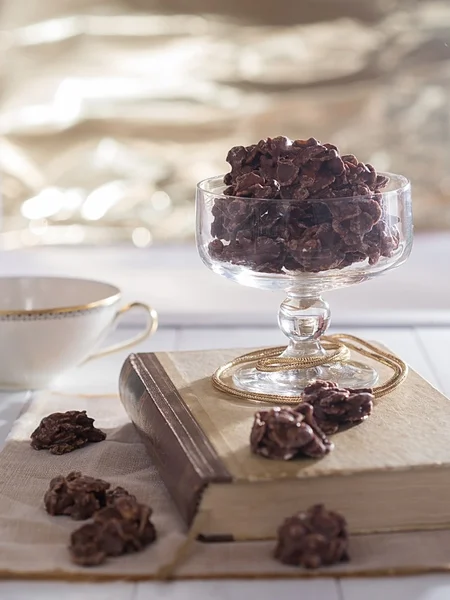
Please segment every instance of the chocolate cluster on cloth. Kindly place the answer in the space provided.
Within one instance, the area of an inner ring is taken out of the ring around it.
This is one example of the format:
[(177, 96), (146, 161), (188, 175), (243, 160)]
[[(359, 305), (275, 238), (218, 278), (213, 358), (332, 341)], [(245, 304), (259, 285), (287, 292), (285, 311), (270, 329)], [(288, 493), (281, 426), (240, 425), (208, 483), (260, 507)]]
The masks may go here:
[(275, 558), (285, 564), (299, 566), (310, 569), (314, 569), (348, 560), (348, 535), (346, 521), (340, 514), (327, 510), (322, 504), (311, 506), (306, 512), (301, 512), (286, 519), (278, 530), (278, 539), (275, 551)]
[(331, 269), (341, 269), (354, 263), (368, 260), (369, 264), (376, 264), (381, 257), (391, 257), (399, 244), (399, 234), (395, 223), (382, 212), (380, 191), (388, 184), (388, 178), (377, 173), (372, 165), (362, 163), (353, 155), (340, 155), (338, 148), (331, 144), (322, 144), (313, 138), (293, 141), (281, 136), (274, 138), (268, 138), (248, 147), (238, 146), (231, 149), (226, 158), (232, 169), (223, 179), (227, 186), (222, 196), (215, 199), (212, 214), (211, 234), (214, 239), (209, 245), (209, 254), (214, 259), (248, 267), (258, 272), (279, 273), (288, 271), (319, 272)]
[(112, 506), (119, 499), (125, 497), (137, 500), (124, 489), (119, 487), (110, 490), (110, 483), (99, 479), (83, 475), (79, 472), (70, 472), (66, 477), (60, 476), (56, 477), (51, 480), (47, 491), (44, 497), (44, 504), (47, 512), (52, 516), (63, 515), (69, 516), (75, 520), (84, 520), (90, 518), (103, 507)]
[(319, 428), (314, 420), (312, 407), (308, 404), (303, 403), (294, 409), (277, 407), (269, 410), (259, 411), (255, 414), (253, 426), (251, 431), (250, 440), (251, 451), (266, 458), (282, 460), (288, 460), (299, 457), (320, 458), (332, 450), (333, 445)]
[(94, 427), (94, 419), (87, 416), (86, 411), (73, 411), (62, 412), (53, 413), (42, 419), (39, 425), (31, 435), (31, 446), (37, 450), (47, 449), (53, 454), (59, 455), (70, 452), (84, 446), (89, 443), (102, 441), (106, 438), (106, 434), (102, 431)]
[(303, 394), (304, 401), (313, 407), (314, 417), (319, 427), (328, 435), (335, 433), (342, 427), (354, 425), (359, 423), (366, 419), (372, 413), (374, 397), (372, 388), (358, 389), (354, 389), (340, 388), (335, 382), (318, 380), (305, 388)]
[(93, 522), (85, 525), (72, 533), (69, 549), (73, 563), (85, 566), (94, 566), (103, 563), (109, 556), (113, 557), (140, 551), (157, 539), (156, 530), (150, 519), (152, 514), (152, 509), (146, 505), (138, 503), (135, 497), (128, 494), (117, 494), (111, 501), (110, 505), (95, 513)]
[(79, 472), (71, 472), (66, 477), (60, 476), (51, 480), (49, 488), (44, 497), (44, 502), (47, 512), (52, 515), (66, 515), (78, 520), (84, 520), (93, 517), (93, 522), (84, 525), (71, 534), (69, 550), (73, 562), (85, 566), (92, 566), (100, 564), (109, 556), (116, 556), (141, 550), (156, 539), (156, 530), (150, 519), (153, 511), (149, 506), (139, 503), (135, 497), (122, 487), (112, 488), (109, 482), (83, 475)]

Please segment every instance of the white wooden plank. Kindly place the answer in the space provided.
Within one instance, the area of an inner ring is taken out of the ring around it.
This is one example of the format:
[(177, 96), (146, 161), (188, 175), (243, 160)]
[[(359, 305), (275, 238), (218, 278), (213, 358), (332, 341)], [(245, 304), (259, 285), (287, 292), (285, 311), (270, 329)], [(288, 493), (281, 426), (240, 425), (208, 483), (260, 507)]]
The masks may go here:
[[(201, 262), (194, 244), (170, 245), (165, 244), (143, 249), (121, 246), (100, 248), (78, 247), (40, 247), (4, 252), (0, 266), (0, 275), (32, 274), (67, 275), (68, 270), (75, 276), (101, 278), (116, 284), (124, 291), (125, 299), (148, 301), (159, 311), (165, 324), (182, 325), (186, 323), (206, 324), (275, 325), (277, 305), (284, 294), (270, 293), (236, 284), (209, 271)], [(335, 323), (381, 325), (388, 323), (417, 324), (450, 323), (448, 300), (450, 293), (450, 279), (440, 275), (446, 270), (446, 258), (450, 250), (450, 236), (448, 232), (416, 235), (411, 257), (400, 269), (386, 273), (362, 284), (340, 289), (325, 295), (332, 307)], [(137, 318), (137, 312), (129, 317)]]
[(185, 600), (189, 599), (196, 600), (247, 600), (252, 597), (262, 600), (272, 600), (276, 598), (290, 599), (290, 598), (314, 600), (339, 600), (337, 585), (333, 580), (310, 580), (306, 581), (298, 580), (250, 580), (246, 581), (225, 580), (217, 581), (188, 581), (169, 583), (139, 583), (136, 597), (132, 600), (147, 600), (151, 599), (172, 600)]
[(15, 581), (11, 582), (0, 582), (0, 600), (56, 600), (62, 598), (65, 600), (133, 600), (133, 596), (136, 588), (136, 584), (117, 583), (111, 584), (77, 584), (54, 582), (24, 582)]
[(396, 578), (358, 579), (341, 580), (340, 583), (342, 594), (344, 600), (432, 600), (448, 600), (450, 597), (450, 575), (432, 575), (428, 576)]
[(180, 328), (177, 350), (193, 350), (214, 349), (235, 347), (242, 348), (247, 348), (265, 346), (281, 345), (286, 343), (286, 338), (278, 328), (268, 328), (222, 327), (206, 328)]
[[(168, 351), (174, 349), (177, 336), (177, 328), (166, 327), (160, 326), (154, 335), (121, 353), (116, 353), (119, 355), (128, 354), (132, 352), (159, 351)], [(106, 348), (109, 344), (113, 344), (130, 339), (138, 334), (141, 329), (134, 326), (128, 327), (124, 326), (116, 329), (102, 345)]]
[[(62, 377), (53, 385), (51, 389), (73, 394), (79, 393), (84, 394), (103, 394), (108, 395), (117, 393), (117, 384), (121, 368), (127, 356), (132, 352), (170, 351), (175, 349), (177, 336), (177, 331), (173, 328), (160, 328), (155, 335), (141, 343), (98, 359), (93, 359)], [(104, 343), (106, 345), (128, 339), (136, 334), (137, 330), (133, 328), (121, 328)]]
[[(351, 333), (369, 341), (378, 341), (382, 343), (405, 361), (423, 377), (435, 386), (439, 388), (439, 382), (430, 365), (429, 360), (420, 343), (413, 328), (387, 328), (375, 327), (373, 328), (344, 328), (345, 333)], [(339, 332), (332, 329), (331, 332)]]
[[(89, 361), (82, 366), (60, 378), (51, 388), (69, 394), (81, 393), (113, 395), (117, 393), (117, 382), (122, 364), (130, 352), (145, 351), (168, 351), (176, 349), (177, 329), (160, 328), (154, 336), (128, 349), (97, 359)], [(16, 393), (0, 392), (0, 449), (2, 448), (11, 428), (24, 406), (31, 396), (31, 392), (22, 392)], [(129, 338), (137, 333), (136, 329), (119, 328), (105, 343), (106, 344), (118, 342)]]
[(428, 356), (431, 367), (439, 383), (442, 390), (446, 395), (450, 396), (450, 328), (417, 328), (416, 333), (421, 344), (424, 352)]
[(0, 393), (0, 450), (1, 450), (10, 431), (13, 423), (17, 419), (26, 403), (32, 397), (30, 392), (8, 393)]

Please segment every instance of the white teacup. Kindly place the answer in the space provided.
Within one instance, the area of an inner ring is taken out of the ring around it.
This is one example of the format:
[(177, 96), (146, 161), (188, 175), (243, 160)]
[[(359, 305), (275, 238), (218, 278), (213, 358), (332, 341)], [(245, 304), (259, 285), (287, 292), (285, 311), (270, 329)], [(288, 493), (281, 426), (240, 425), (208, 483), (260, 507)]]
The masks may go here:
[[(62, 374), (90, 358), (101, 356), (135, 344), (155, 332), (158, 324), (156, 311), (142, 302), (134, 302), (119, 309), (122, 294), (117, 287), (98, 281), (58, 277), (25, 277), (0, 277), (0, 389), (30, 390), (46, 388)], [(147, 318), (145, 329), (133, 338), (101, 350), (95, 351), (120, 316), (134, 308), (139, 308), (145, 311)]]

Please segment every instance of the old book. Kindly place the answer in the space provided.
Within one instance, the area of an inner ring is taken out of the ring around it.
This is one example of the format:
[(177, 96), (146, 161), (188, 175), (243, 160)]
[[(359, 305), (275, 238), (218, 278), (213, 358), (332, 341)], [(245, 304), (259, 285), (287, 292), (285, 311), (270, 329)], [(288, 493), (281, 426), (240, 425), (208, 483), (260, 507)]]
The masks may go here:
[(299, 459), (287, 462), (269, 460), (252, 454), (249, 447), (249, 436), (254, 414), (260, 405), (231, 397), (216, 390), (211, 383), (210, 376), (217, 367), (240, 354), (242, 350), (133, 354), (126, 360), (120, 376), (120, 396), (129, 416), (140, 432), (179, 511), (189, 526), (195, 522), (204, 538), (245, 540), (273, 538), (282, 518), (317, 502), (346, 515), (351, 532), (360, 533), (442, 528), (450, 527), (450, 401), (411, 369), (402, 387), (377, 401), (373, 415), (362, 424), (333, 436), (335, 450), (321, 460)]

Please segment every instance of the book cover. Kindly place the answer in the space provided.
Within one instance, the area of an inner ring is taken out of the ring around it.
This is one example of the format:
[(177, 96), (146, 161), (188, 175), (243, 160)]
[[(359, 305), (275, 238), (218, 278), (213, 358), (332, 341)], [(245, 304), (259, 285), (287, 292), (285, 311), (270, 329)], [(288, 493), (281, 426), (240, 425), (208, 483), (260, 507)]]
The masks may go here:
[(203, 535), (217, 538), (258, 539), (273, 537), (281, 518), (319, 501), (346, 515), (352, 533), (441, 528), (450, 526), (450, 504), (446, 499), (450, 491), (450, 404), (448, 399), (411, 369), (404, 384), (388, 395), (377, 400), (372, 416), (361, 424), (333, 436), (335, 450), (320, 460), (300, 459), (285, 462), (265, 459), (250, 452), (249, 437), (255, 411), (268, 406), (250, 402), (229, 396), (215, 389), (211, 382), (211, 374), (222, 364), (241, 354), (240, 349), (206, 351), (134, 354), (126, 360), (120, 376), (120, 396), (129, 416), (140, 432), (152, 458), (186, 523), (190, 525), (199, 514), (203, 515)]

